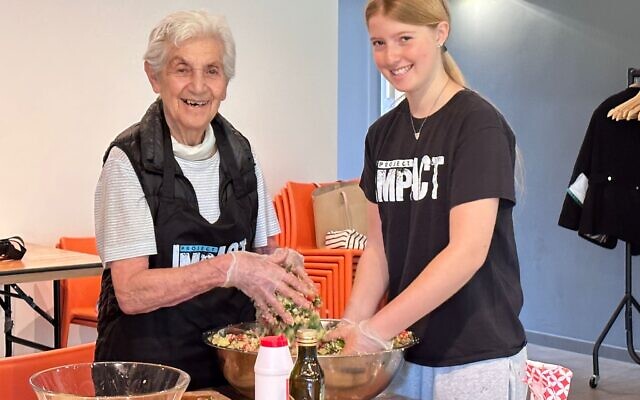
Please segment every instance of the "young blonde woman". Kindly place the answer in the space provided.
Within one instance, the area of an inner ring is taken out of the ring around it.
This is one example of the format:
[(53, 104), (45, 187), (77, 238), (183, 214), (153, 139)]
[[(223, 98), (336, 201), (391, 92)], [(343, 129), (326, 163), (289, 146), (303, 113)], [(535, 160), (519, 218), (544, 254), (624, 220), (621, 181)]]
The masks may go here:
[[(450, 27), (448, 6), (443, 0), (370, 0), (366, 7), (366, 19), (374, 60), (379, 70), (396, 89), (405, 93), (406, 99), (371, 125), (367, 136), (361, 186), (370, 203), (368, 213), (368, 244), (359, 265), (352, 295), (345, 312), (345, 318), (333, 335), (345, 337), (347, 353), (363, 353), (389, 347), (391, 337), (408, 328), (419, 337), (420, 343), (407, 351), (404, 369), (393, 382), (389, 391), (416, 399), (525, 399), (526, 340), (523, 327), (518, 317), (523, 301), (511, 211), (515, 204), (514, 171), (516, 160), (515, 137), (504, 117), (488, 102), (465, 86), (463, 77), (445, 46)], [(388, 302), (381, 310), (376, 306), (387, 291)]]

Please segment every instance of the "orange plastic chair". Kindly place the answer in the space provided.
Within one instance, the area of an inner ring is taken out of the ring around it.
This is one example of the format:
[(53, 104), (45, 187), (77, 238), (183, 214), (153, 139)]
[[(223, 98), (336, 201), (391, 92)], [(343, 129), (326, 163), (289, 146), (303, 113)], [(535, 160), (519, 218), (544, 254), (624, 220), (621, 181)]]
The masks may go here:
[(278, 193), (273, 200), (277, 218), (281, 229), (281, 233), (277, 235), (278, 246), (283, 247), (288, 247), (288, 243), (286, 243), (286, 233), (285, 229), (286, 229), (284, 222), (284, 206), (282, 197), (282, 193)]
[(302, 183), (290, 181), (286, 183), (286, 191), (289, 207), (291, 226), (291, 239), (290, 246), (293, 248), (314, 248), (318, 247), (315, 242), (315, 227), (312, 196), (312, 192), (319, 186), (314, 183)]
[(88, 343), (69, 347), (24, 355), (15, 356), (4, 358), (0, 358), (0, 399), (5, 400), (38, 400), (30, 385), (29, 378), (34, 374), (43, 370), (69, 364), (76, 363), (92, 362), (94, 359), (95, 343)]
[(293, 247), (291, 244), (291, 216), (290, 203), (288, 197), (288, 192), (286, 186), (280, 192), (283, 203), (283, 218), (281, 222), (281, 226), (283, 227), (284, 235), (284, 239), (285, 247)]
[[(91, 327), (97, 327), (97, 304), (101, 287), (101, 277), (86, 277), (61, 280), (60, 285), (61, 313), (61, 347), (67, 347), (70, 324), (74, 324)], [(68, 250), (91, 254), (97, 254), (96, 241), (94, 237), (61, 237), (57, 246), (58, 248)]]
[(312, 280), (317, 279), (324, 279), (326, 286), (326, 293), (320, 296), (323, 302), (322, 315), (326, 318), (335, 318), (334, 309), (338, 294), (333, 293), (337, 287), (334, 276), (333, 271), (325, 269), (307, 268), (305, 265), (305, 269), (307, 273)]
[(334, 256), (304, 256), (304, 264), (307, 274), (312, 275), (311, 270), (322, 270), (330, 272), (332, 274), (332, 278), (330, 282), (333, 287), (333, 305), (332, 318), (341, 318), (343, 314), (345, 306), (345, 296), (344, 261), (344, 257)]

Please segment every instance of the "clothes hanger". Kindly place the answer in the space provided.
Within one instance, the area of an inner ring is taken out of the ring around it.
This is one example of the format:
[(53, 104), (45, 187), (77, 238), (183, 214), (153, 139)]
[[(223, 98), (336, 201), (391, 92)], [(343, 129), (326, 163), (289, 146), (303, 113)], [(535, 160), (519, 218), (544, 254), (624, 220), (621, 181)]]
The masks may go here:
[[(636, 119), (640, 121), (640, 91), (634, 97), (613, 108), (607, 113), (607, 117), (617, 121), (624, 120), (628, 121)], [(629, 68), (628, 75), (629, 87), (640, 87), (640, 83), (635, 82), (635, 78), (640, 77), (640, 70), (633, 68)]]
[[(628, 121), (638, 119), (636, 120), (640, 120), (640, 91), (634, 97), (617, 106), (612, 109), (607, 113), (607, 117), (617, 121), (624, 120)], [(637, 87), (637, 85), (633, 85), (630, 87)]]

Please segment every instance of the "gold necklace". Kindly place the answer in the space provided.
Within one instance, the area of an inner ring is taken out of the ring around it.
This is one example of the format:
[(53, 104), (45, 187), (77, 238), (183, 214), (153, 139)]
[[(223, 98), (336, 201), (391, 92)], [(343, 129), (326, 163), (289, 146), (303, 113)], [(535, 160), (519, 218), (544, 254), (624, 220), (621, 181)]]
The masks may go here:
[(420, 136), (421, 132), (422, 129), (426, 121), (432, 113), (434, 109), (445, 89), (448, 85), (450, 79), (447, 76), (447, 79), (445, 83), (436, 98), (429, 111), (427, 115), (423, 120), (418, 130), (416, 131), (414, 123), (413, 118), (410, 111), (410, 120), (413, 132), (416, 140), (418, 140)]

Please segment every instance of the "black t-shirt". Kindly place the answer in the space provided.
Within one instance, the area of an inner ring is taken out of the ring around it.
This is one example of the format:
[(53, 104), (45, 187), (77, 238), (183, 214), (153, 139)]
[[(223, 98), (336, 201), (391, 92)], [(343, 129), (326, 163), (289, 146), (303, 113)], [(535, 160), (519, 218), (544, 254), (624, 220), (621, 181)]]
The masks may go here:
[(523, 301), (512, 219), (512, 208), (515, 203), (514, 184), (515, 136), (502, 115), (490, 104), (473, 91), (464, 90), (459, 92), (444, 106), (426, 120), (418, 141), (414, 137), (408, 104), (406, 100), (376, 121), (370, 128), (366, 139), (365, 162), (360, 185), (369, 200), (378, 204), (389, 271), (389, 298), (393, 299), (420, 274), (431, 260), (447, 246), (449, 239), (449, 212), (455, 205), (486, 198), (499, 198), (499, 208), (494, 232), (486, 262), (465, 286), (444, 303), (410, 327), (422, 341), (407, 351), (407, 361), (429, 366), (448, 366), (514, 355), (525, 345), (524, 330), (518, 317)]

